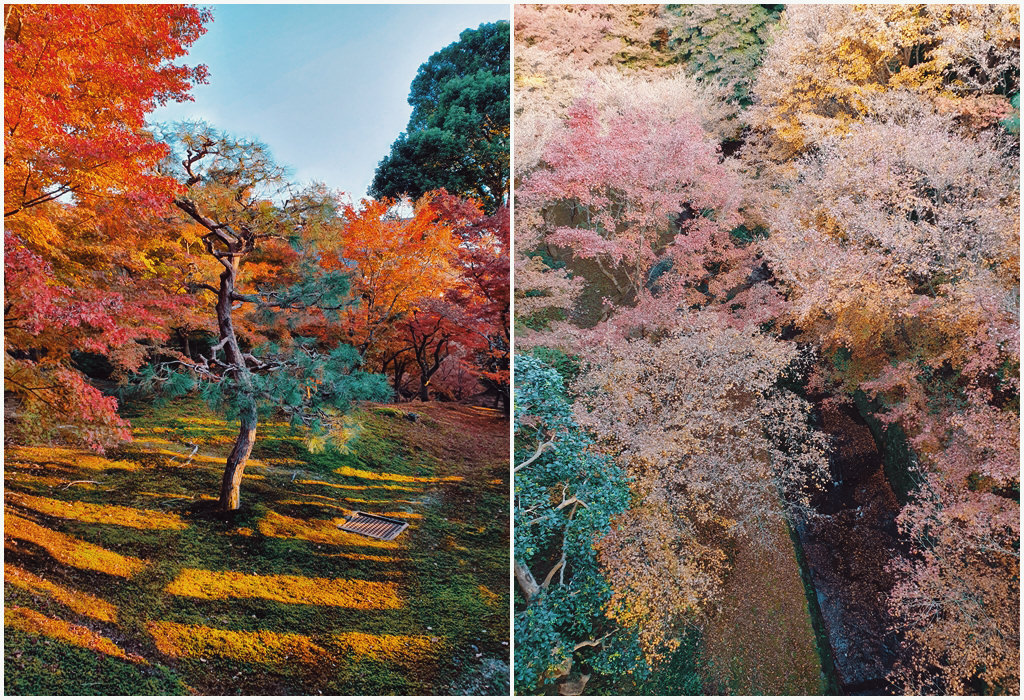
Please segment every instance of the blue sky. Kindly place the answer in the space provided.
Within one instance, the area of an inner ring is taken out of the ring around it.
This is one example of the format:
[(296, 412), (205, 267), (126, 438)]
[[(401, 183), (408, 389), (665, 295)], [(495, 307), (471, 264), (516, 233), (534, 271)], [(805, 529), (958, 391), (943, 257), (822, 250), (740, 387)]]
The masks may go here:
[(406, 100), (417, 69), (431, 54), (457, 40), (462, 30), (509, 17), (509, 4), (471, 5), (213, 5), (214, 20), (205, 35), (192, 46), (186, 64), (206, 64), (210, 72), (209, 84), (193, 89), (195, 102), (166, 105), (150, 115), (150, 123), (201, 118), (221, 130), (267, 143), (278, 163), (291, 167), (295, 182), (320, 181), (357, 199), (365, 196), (378, 161), (388, 153), (391, 144), (405, 127), (411, 110)]

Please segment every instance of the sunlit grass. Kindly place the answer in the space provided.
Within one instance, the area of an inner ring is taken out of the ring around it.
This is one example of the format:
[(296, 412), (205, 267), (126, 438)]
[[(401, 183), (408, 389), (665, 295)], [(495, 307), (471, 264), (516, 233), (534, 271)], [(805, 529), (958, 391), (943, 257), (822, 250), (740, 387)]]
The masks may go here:
[(377, 635), (358, 632), (347, 632), (331, 636), (331, 645), (337, 647), (342, 654), (360, 659), (371, 659), (375, 661), (388, 662), (409, 666), (415, 666), (438, 654), (441, 641), (438, 637), (403, 635)]
[[(222, 465), (226, 464), (227, 452), (222, 456), (213, 456), (198, 454), (190, 456), (188, 452), (181, 452), (169, 449), (158, 449), (150, 451), (151, 453), (174, 458), (178, 461), (169, 461), (166, 466), (172, 467), (193, 468), (199, 464)], [(257, 460), (250, 460), (248, 466), (260, 466)]]
[(423, 488), (417, 488), (384, 483), (375, 483), (371, 486), (363, 485), (346, 485), (333, 483), (320, 480), (309, 480), (299, 479), (295, 483), (307, 485), (314, 485), (325, 486), (337, 489), (359, 491), (364, 491), (369, 488), (391, 491), (421, 492)]
[(4, 582), (34, 594), (48, 596), (79, 614), (94, 618), (103, 622), (115, 622), (117, 617), (117, 610), (115, 606), (93, 595), (61, 586), (15, 566), (8, 562), (4, 562)]
[(5, 462), (26, 462), (42, 464), (64, 464), (88, 470), (103, 470), (116, 469), (128, 471), (136, 471), (142, 468), (137, 462), (123, 460), (111, 460), (99, 455), (76, 449), (53, 447), (29, 447), (17, 446), (5, 450)]
[(259, 598), (287, 603), (332, 606), (364, 610), (398, 609), (403, 605), (396, 583), (356, 580), (317, 578), (286, 575), (253, 575), (237, 572), (217, 572), (192, 569), (185, 569), (164, 590), (171, 594), (206, 599)]
[(4, 608), (4, 625), (26, 632), (45, 636), (121, 659), (146, 664), (145, 660), (134, 654), (127, 654), (109, 639), (100, 635), (85, 627), (48, 617), (28, 608), (14, 606)]
[(5, 475), (6, 478), (13, 482), (20, 484), (34, 484), (51, 487), (60, 485), (66, 482), (66, 479), (55, 476), (36, 475), (25, 473), (20, 473), (10, 470)]
[(382, 481), (429, 483), (458, 482), (463, 480), (461, 476), (433, 477), (413, 476), (400, 474), (381, 472), (374, 472), (355, 468), (348, 466), (343, 466), (333, 470), (337, 473), (343, 476), (354, 477), (374, 481)]
[(318, 503), (325, 505), (332, 504), (338, 504), (349, 501), (350, 499), (346, 497), (335, 498), (315, 493), (307, 493), (300, 491), (284, 491), (281, 493), (286, 493), (301, 498), (317, 499)]
[(374, 514), (404, 520), (412, 520), (421, 519), (423, 516), (417, 513), (403, 511), (385, 512), (376, 512), (375, 510)]
[(69, 566), (97, 571), (112, 575), (128, 578), (142, 570), (147, 563), (137, 558), (124, 556), (104, 548), (44, 527), (9, 512), (5, 512), (5, 537), (11, 537), (27, 541), (45, 549), (54, 559)]
[(501, 605), (502, 597), (490, 590), (487, 586), (480, 584), (477, 589), (485, 603), (491, 606), (496, 606)]
[(377, 540), (338, 530), (338, 525), (343, 523), (343, 519), (326, 520), (293, 518), (270, 511), (259, 522), (257, 526), (260, 533), (267, 537), (298, 539), (321, 544), (336, 545), (350, 545), (362, 547), (372, 547), (382, 549), (398, 549), (401, 545), (396, 541), (387, 541)]
[(336, 553), (329, 553), (323, 554), (320, 556), (345, 559), (351, 561), (370, 562), (394, 564), (401, 562), (399, 558), (392, 556), (369, 554), (354, 552), (340, 552)]
[(279, 503), (283, 505), (304, 506), (310, 506), (323, 508), (327, 508), (340, 511), (344, 513), (353, 511), (353, 510), (342, 506), (318, 501), (305, 501), (289, 499), (279, 501)]
[(346, 497), (344, 500), (347, 502), (368, 505), (389, 505), (398, 504), (421, 505), (423, 502), (404, 499), (391, 499), (387, 500), (351, 498)]
[[(427, 406), (416, 423), (363, 412), (364, 427), (344, 455), (330, 451), (313, 454), (297, 439), (280, 437), (291, 429), (262, 423), (248, 473), (264, 478), (245, 479), (241, 510), (227, 518), (206, 502), (216, 497), (229, 443), (238, 431), (199, 402), (177, 401), (165, 406), (142, 405), (131, 417), (137, 439), (85, 469), (77, 465), (87, 455), (76, 450), (36, 452), (46, 460), (8, 461), (7, 485), (30, 496), (11, 498), (6, 541), (8, 603), (90, 628), (126, 652), (138, 651), (151, 663), (145, 667), (43, 635), (37, 618), (30, 632), (7, 627), (11, 648), (5, 656), (9, 686), (31, 695), (36, 687), (61, 694), (180, 692), (214, 695), (364, 695), (446, 694), (457, 677), (474, 673), (482, 658), (507, 660), (507, 567), (506, 488), (484, 483), (501, 474), (487, 466), (502, 460), (508, 425), (470, 425), (479, 440), (465, 450), (450, 447), (466, 432), (466, 410)], [(397, 541), (382, 541), (337, 529), (352, 509), (390, 515), (414, 523)], [(177, 519), (188, 529), (163, 530), (123, 527), (140, 513)], [(149, 684), (136, 676), (160, 670), (184, 686)], [(63, 485), (77, 480), (96, 480), (98, 484)], [(184, 467), (196, 443), (201, 447)], [(131, 582), (110, 578), (111, 571)]]
[(91, 504), (77, 501), (65, 501), (19, 493), (10, 493), (6, 496), (10, 502), (47, 515), (89, 523), (111, 524), (142, 529), (162, 529), (179, 530), (187, 528), (187, 524), (177, 515), (150, 510), (143, 510), (124, 506)]
[(188, 495), (179, 493), (162, 493), (143, 491), (137, 493), (141, 496), (146, 496), (159, 499), (172, 500), (183, 500), (190, 499), (193, 497)]
[(328, 652), (305, 635), (280, 633), (267, 630), (249, 631), (236, 631), (212, 628), (202, 625), (188, 625), (162, 621), (147, 623), (147, 628), (160, 652), (168, 656), (202, 658), (210, 656), (245, 662), (268, 664), (284, 664), (295, 663), (314, 664), (323, 660)]

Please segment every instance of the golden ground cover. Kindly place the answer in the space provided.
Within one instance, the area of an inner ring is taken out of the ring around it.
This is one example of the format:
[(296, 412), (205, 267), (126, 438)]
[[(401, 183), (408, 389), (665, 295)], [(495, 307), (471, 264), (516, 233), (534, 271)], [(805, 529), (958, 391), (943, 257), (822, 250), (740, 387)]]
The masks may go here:
[[(263, 425), (242, 489), (243, 509), (226, 517), (214, 508), (224, 457), (235, 430), (195, 403), (180, 403), (132, 415), (136, 441), (105, 457), (67, 448), (13, 447), (5, 455), (5, 623), (5, 684), (13, 694), (133, 694), (140, 689), (207, 694), (444, 694), (491, 658), (506, 663), (509, 651), (507, 579), (507, 421), (491, 410), (437, 404), (415, 404), (422, 419), (414, 423), (385, 410), (365, 409), (352, 424), (354, 437), (346, 453), (311, 453), (283, 426)], [(376, 540), (338, 530), (338, 524), (355, 509), (406, 519), (411, 526), (393, 542)], [(154, 681), (142, 681), (134, 670), (144, 661)]]
[(290, 575), (251, 575), (238, 572), (185, 569), (165, 589), (166, 593), (208, 599), (261, 598), (287, 603), (335, 606), (367, 610), (400, 608), (402, 604), (397, 583), (341, 579), (313, 578)]
[(799, 569), (785, 523), (779, 518), (770, 534), (774, 541), (767, 547), (741, 545), (733, 555), (733, 566), (726, 582), (721, 611), (707, 627), (703, 646), (705, 677), (711, 688), (725, 694), (814, 695), (821, 693), (821, 664), (817, 654), (815, 638)]

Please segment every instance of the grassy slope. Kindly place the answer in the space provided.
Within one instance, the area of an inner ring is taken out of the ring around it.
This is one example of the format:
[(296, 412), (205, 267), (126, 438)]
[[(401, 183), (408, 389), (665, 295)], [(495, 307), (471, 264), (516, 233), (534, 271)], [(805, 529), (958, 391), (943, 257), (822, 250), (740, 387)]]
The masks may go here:
[(822, 692), (822, 669), (805, 593), (796, 556), (784, 522), (779, 518), (771, 535), (776, 540), (773, 547), (762, 549), (740, 545), (731, 556), (733, 567), (726, 582), (721, 609), (708, 626), (704, 642), (702, 666), (709, 692), (716, 694), (747, 695), (815, 695)]
[[(136, 694), (145, 693), (262, 694), (423, 694), (457, 692), (506, 692), (508, 653), (508, 423), (489, 409), (432, 404), (402, 406), (421, 414), (415, 423), (394, 409), (376, 408), (361, 411), (348, 454), (312, 454), (282, 425), (263, 426), (242, 488), (243, 508), (232, 518), (216, 515), (207, 500), (217, 493), (223, 460), (234, 431), (195, 403), (178, 404), (133, 416), (137, 442), (104, 459), (75, 450), (9, 447), (5, 459), (5, 682), (7, 694)], [(410, 528), (391, 544), (341, 532), (335, 525), (354, 509), (394, 515), (410, 521)], [(187, 465), (188, 443), (199, 444), (199, 451)]]

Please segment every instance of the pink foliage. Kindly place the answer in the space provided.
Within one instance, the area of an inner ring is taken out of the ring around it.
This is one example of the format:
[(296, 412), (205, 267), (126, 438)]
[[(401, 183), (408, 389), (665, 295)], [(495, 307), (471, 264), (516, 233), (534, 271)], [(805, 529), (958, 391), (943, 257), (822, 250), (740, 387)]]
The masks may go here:
[(642, 108), (602, 111), (593, 103), (582, 99), (573, 106), (563, 128), (549, 143), (543, 155), (543, 167), (533, 172), (516, 193), (521, 209), (539, 214), (527, 220), (533, 229), (527, 234), (535, 243), (566, 251), (570, 260), (592, 260), (617, 293), (616, 304), (638, 304), (649, 295), (649, 273), (661, 256), (671, 257), (671, 271), (660, 284), (675, 299), (689, 295), (689, 301), (707, 301), (706, 295), (694, 292), (696, 286), (711, 279), (710, 266), (717, 268), (718, 293), (739, 284), (745, 275), (743, 259), (747, 256), (730, 241), (728, 231), (738, 224), (738, 179), (720, 162), (718, 147), (695, 120), (681, 117), (671, 122), (656, 112)]

